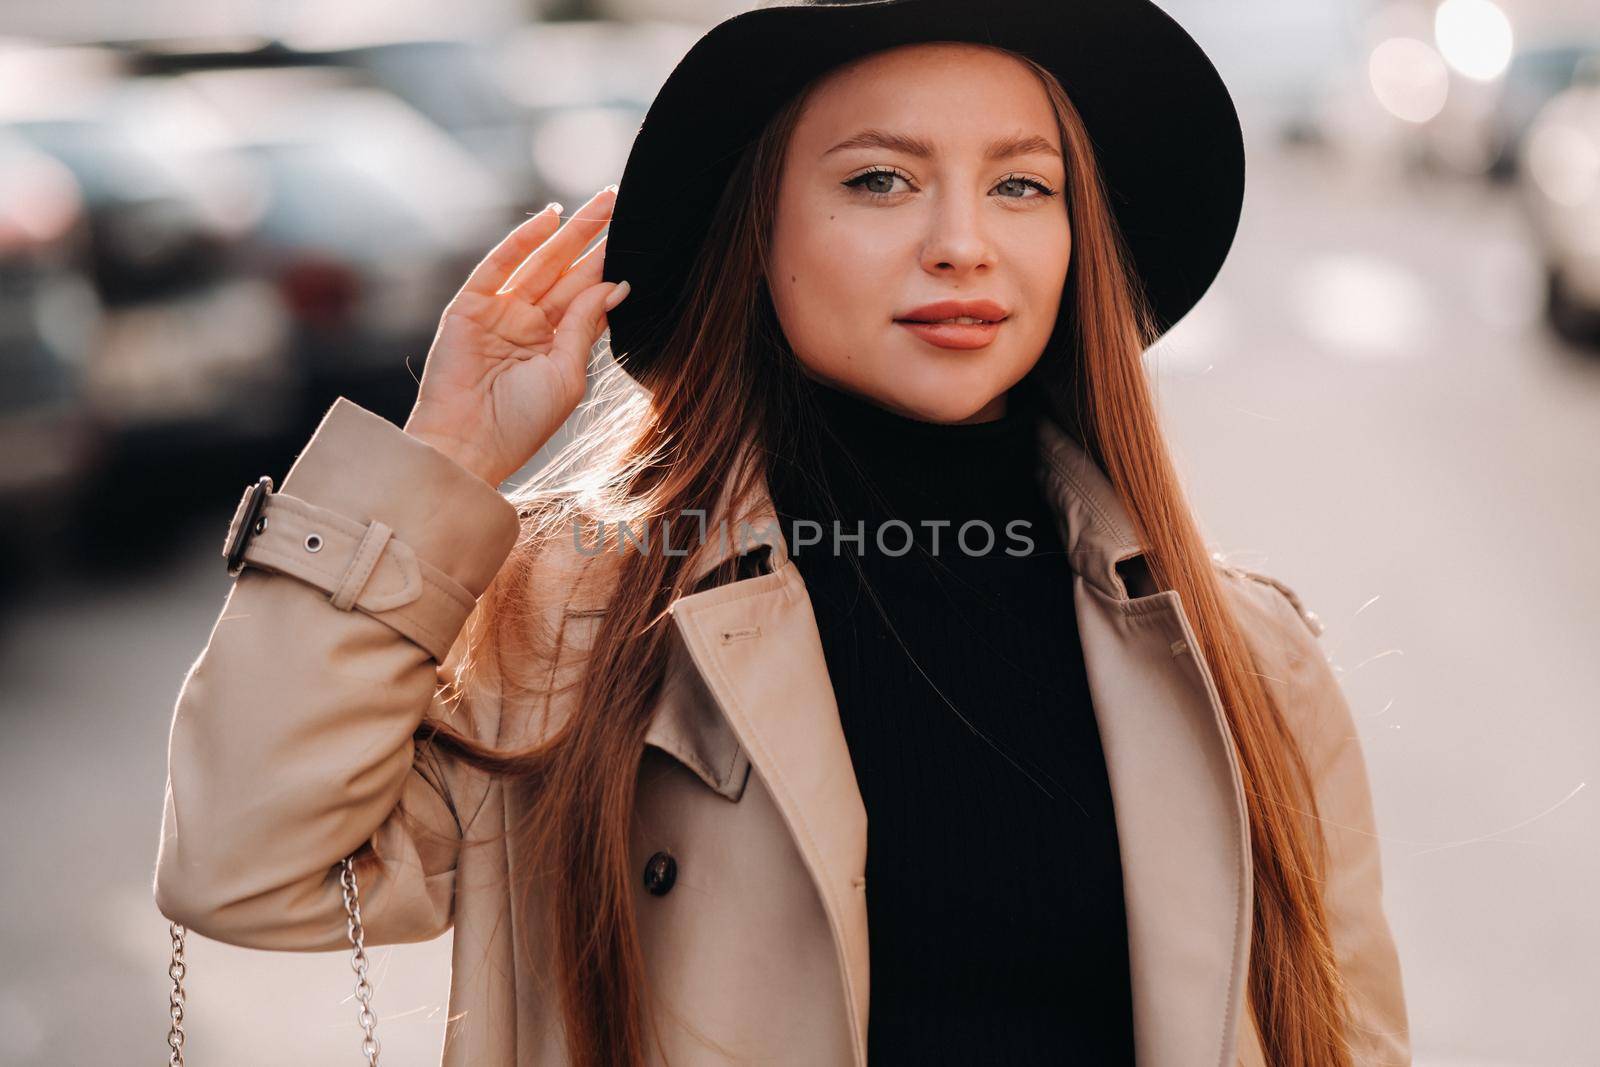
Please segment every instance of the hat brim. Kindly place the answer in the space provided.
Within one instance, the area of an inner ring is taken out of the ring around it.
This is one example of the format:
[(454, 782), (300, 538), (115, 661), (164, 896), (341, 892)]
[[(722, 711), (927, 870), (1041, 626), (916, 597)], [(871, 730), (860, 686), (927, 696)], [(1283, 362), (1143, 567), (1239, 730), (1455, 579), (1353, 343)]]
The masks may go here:
[(658, 355), (709, 222), (739, 156), (775, 111), (815, 75), (861, 56), (903, 43), (952, 40), (998, 45), (1027, 55), (1056, 74), (1083, 118), (1111, 197), (1111, 204), (1162, 334), (1198, 303), (1220, 270), (1235, 236), (1242, 208), (1245, 168), (1242, 131), (1232, 98), (1208, 56), (1180, 25), (1149, 0), (985, 0), (872, 0), (864, 3), (795, 3), (749, 10), (717, 24), (692, 47), (663, 84), (640, 126), (624, 169), (609, 228), (603, 278), (631, 283), (629, 298), (608, 313), (612, 351), (625, 371), (635, 376)]

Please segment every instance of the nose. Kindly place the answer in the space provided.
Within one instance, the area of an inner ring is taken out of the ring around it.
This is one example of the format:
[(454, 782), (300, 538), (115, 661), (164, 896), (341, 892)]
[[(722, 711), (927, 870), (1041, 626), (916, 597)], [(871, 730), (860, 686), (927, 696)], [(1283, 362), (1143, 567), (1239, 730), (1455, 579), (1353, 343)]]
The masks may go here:
[(986, 203), (982, 196), (945, 193), (934, 198), (921, 257), (923, 270), (946, 277), (958, 277), (988, 270), (994, 263), (994, 252), (984, 224)]

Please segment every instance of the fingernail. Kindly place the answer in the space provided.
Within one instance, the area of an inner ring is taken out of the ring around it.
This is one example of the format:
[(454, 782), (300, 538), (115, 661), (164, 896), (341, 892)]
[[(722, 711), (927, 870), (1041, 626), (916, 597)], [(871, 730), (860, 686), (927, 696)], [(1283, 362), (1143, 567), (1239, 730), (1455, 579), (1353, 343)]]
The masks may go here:
[(617, 306), (628, 294), (631, 287), (629, 282), (624, 280), (607, 296), (604, 302), (604, 308), (608, 311)]
[(614, 193), (618, 192), (619, 188), (617, 184), (611, 184), (606, 186), (603, 191), (610, 191)]
[(547, 204), (544, 210), (548, 212), (553, 210), (558, 215), (564, 211), (564, 206), (558, 202), (552, 202)]

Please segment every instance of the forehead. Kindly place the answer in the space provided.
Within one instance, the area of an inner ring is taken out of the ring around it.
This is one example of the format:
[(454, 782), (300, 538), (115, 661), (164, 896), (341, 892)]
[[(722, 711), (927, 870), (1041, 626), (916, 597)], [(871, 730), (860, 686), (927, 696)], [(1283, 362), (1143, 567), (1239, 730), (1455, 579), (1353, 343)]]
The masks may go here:
[(793, 136), (794, 145), (814, 158), (841, 139), (867, 126), (917, 135), (941, 150), (959, 150), (986, 142), (998, 132), (1036, 133), (1059, 145), (1054, 112), (1044, 87), (1030, 69), (1011, 56), (992, 48), (957, 42), (936, 42), (901, 46), (857, 59), (829, 73), (815, 87), (799, 117)]

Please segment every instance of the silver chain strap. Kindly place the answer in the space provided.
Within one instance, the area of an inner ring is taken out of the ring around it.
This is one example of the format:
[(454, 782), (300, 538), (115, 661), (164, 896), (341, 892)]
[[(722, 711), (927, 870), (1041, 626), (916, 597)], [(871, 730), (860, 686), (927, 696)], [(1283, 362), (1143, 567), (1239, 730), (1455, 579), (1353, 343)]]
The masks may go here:
[(361, 1047), (370, 1067), (378, 1067), (379, 1044), (374, 1034), (376, 1020), (371, 1010), (372, 987), (368, 979), (368, 962), (364, 950), (364, 932), (361, 921), (354, 864), (351, 858), (346, 857), (342, 862), (341, 882), (348, 919), (348, 936), (352, 946), (352, 966), (357, 976), (355, 991), (360, 1006), (358, 1021), (364, 1033)]
[[(374, 1033), (377, 1022), (370, 1005), (373, 989), (368, 978), (368, 962), (364, 949), (364, 930), (361, 922), (357, 881), (353, 860), (347, 856), (341, 863), (340, 881), (347, 918), (347, 933), (352, 946), (352, 967), (357, 977), (355, 994), (359, 1003), (358, 1022), (363, 1031), (361, 1049), (369, 1067), (378, 1067), (379, 1042)], [(171, 984), (169, 999), (171, 1023), (167, 1038), (169, 1050), (169, 1067), (183, 1067), (185, 992), (182, 984), (187, 970), (184, 955), (186, 930), (182, 924), (170, 922), (171, 952), (168, 973)]]
[(184, 1062), (183, 1051), (185, 1036), (182, 1026), (185, 1006), (185, 994), (182, 982), (186, 974), (186, 964), (184, 958), (185, 927), (175, 922), (168, 924), (171, 941), (171, 954), (168, 971), (171, 984), (169, 999), (171, 1021), (167, 1041), (170, 1050), (169, 1067), (183, 1067)]

